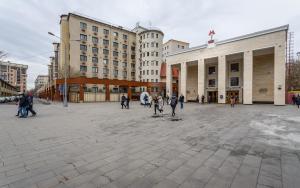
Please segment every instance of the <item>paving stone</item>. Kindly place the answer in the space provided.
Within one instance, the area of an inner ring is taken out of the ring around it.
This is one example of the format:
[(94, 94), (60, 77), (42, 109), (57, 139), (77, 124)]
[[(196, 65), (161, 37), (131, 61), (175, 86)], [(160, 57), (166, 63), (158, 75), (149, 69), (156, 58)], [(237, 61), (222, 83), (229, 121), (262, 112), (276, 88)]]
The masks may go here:
[(230, 181), (233, 188), (238, 187), (255, 187), (262, 188), (282, 185), (282, 187), (299, 187), (300, 161), (300, 144), (290, 134), (298, 135), (300, 131), (297, 121), (299, 114), (292, 106), (286, 106), (275, 108), (271, 105), (255, 105), (247, 106), (239, 105), (234, 109), (230, 109), (225, 105), (202, 105), (189, 103), (185, 105), (185, 109), (178, 112), (178, 116), (183, 120), (179, 122), (173, 122), (168, 119), (170, 108), (166, 106), (165, 111), (166, 115), (160, 118), (150, 118), (148, 114), (150, 109), (144, 108), (134, 101), (130, 110), (121, 110), (119, 103), (75, 104), (70, 104), (68, 110), (62, 108), (60, 104), (43, 105), (39, 104), (35, 105), (40, 116), (23, 120), (13, 118), (11, 114), (15, 113), (15, 106), (7, 105), (0, 105), (0, 187), (18, 188), (54, 185), (53, 188), (76, 187), (94, 187), (98, 185), (102, 187), (151, 187), (155, 186), (184, 187), (202, 186), (204, 184), (208, 187), (228, 187)]
[(159, 183), (152, 188), (177, 188), (179, 185), (176, 183), (170, 180), (166, 179), (167, 180), (164, 180)]
[(168, 176), (167, 175), (167, 179), (171, 180), (178, 184), (180, 184), (188, 177), (193, 173), (194, 169), (193, 169), (188, 166), (184, 165), (180, 167), (173, 172)]

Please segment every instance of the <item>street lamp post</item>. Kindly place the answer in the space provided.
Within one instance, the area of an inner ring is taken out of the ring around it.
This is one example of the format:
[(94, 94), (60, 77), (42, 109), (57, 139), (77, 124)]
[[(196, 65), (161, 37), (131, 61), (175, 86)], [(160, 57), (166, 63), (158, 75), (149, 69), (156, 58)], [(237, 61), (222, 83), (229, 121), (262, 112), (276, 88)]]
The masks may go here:
[[(56, 35), (51, 32), (48, 32), (48, 34), (57, 38), (61, 39), (61, 40), (64, 44), (65, 54), (64, 61), (64, 65), (65, 69), (64, 72), (64, 86), (63, 101), (63, 105), (64, 107), (68, 107), (67, 96), (67, 68), (66, 59), (67, 55), (66, 50), (67, 50), (66, 43), (62, 38)], [(81, 41), (80, 39), (78, 40), (69, 40), (72, 41)]]
[(48, 34), (60, 39), (61, 39), (61, 40), (64, 44), (64, 51), (65, 49), (64, 55), (65, 53), (64, 62), (64, 86), (63, 101), (63, 105), (64, 107), (68, 107), (67, 96), (67, 72), (66, 68), (67, 70), (66, 59), (67, 54), (66, 51), (66, 44), (65, 42), (61, 37), (57, 36), (51, 32), (48, 32)]

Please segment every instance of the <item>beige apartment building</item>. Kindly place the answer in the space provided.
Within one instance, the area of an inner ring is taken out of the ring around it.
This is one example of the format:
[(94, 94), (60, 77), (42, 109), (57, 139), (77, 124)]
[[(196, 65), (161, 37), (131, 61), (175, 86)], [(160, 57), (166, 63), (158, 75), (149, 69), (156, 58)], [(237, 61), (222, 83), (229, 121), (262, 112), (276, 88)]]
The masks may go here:
[(49, 79), (48, 75), (38, 75), (35, 81), (35, 89), (39, 89), (47, 86), (48, 84)]
[[(68, 15), (62, 15), (60, 23), (61, 29), (61, 39), (59, 50), (59, 56), (60, 56), (58, 69), (64, 71), (65, 48), (67, 56), (66, 60), (67, 64), (67, 68), (70, 77), (84, 76), (90, 78), (128, 80), (136, 80), (136, 33), (128, 29), (118, 26), (93, 19), (88, 17), (73, 13), (69, 13)], [(86, 88), (91, 88), (96, 91), (101, 90), (102, 86), (86, 84)]]
[(189, 48), (189, 43), (177, 40), (171, 39), (169, 40), (163, 44), (163, 58), (164, 62), (166, 61), (166, 57), (172, 53), (178, 52), (184, 50), (185, 50)]
[[(61, 29), (61, 39), (59, 47), (58, 59), (58, 77), (63, 78), (65, 55), (65, 49), (67, 55), (66, 57), (68, 77), (74, 77), (83, 76), (89, 78), (125, 80), (129, 81), (150, 82), (160, 83), (160, 71), (162, 60), (163, 37), (164, 33), (160, 30), (156, 28), (146, 28), (137, 24), (134, 29), (129, 29), (92, 18), (76, 13), (70, 13), (67, 15), (62, 15), (60, 23)], [(84, 89), (95, 91), (104, 90), (104, 85), (86, 84)], [(110, 90), (117, 90), (121, 87), (111, 85)], [(157, 92), (158, 88), (153, 87), (151, 91)], [(140, 87), (142, 91), (147, 88)]]
[(244, 104), (263, 103), (272, 103), (276, 105), (285, 105), (285, 70), (286, 42), (288, 29), (288, 25), (279, 27), (265, 30), (229, 39), (216, 42), (212, 40), (207, 44), (187, 49), (183, 51), (172, 53), (166, 57), (167, 68), (166, 73), (166, 86), (167, 94), (171, 95), (177, 93), (172, 91), (172, 68), (175, 67), (179, 69), (178, 82), (178, 94), (183, 94), (188, 102), (197, 99), (197, 97), (205, 96), (205, 101), (221, 103), (226, 103), (231, 96), (237, 98), (239, 102)]
[(28, 67), (27, 65), (12, 63), (9, 61), (6, 62), (0, 61), (0, 77), (1, 79), (15, 87), (16, 87), (17, 91), (21, 93), (25, 92), (27, 88), (27, 71)]

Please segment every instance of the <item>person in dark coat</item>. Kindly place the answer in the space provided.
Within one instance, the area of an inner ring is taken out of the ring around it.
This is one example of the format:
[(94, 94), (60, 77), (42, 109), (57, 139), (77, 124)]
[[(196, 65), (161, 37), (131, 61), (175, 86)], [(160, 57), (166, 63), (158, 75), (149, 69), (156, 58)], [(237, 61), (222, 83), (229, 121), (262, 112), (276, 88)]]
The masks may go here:
[(170, 105), (172, 109), (172, 116), (175, 116), (175, 111), (176, 107), (178, 100), (177, 102), (177, 97), (174, 95), (173, 95), (170, 101)]
[(126, 108), (129, 109), (129, 104), (130, 100), (129, 95), (126, 99)]
[(296, 103), (296, 97), (297, 96), (293, 95), (292, 98), (293, 105), (297, 104)]
[(156, 112), (159, 107), (158, 101), (158, 97), (156, 95), (153, 99), (154, 107), (154, 113), (156, 116)]
[(296, 104), (299, 110), (300, 102), (300, 95), (298, 93), (298, 96), (296, 98)]
[(184, 98), (185, 97), (181, 94), (179, 98), (180, 106), (181, 109), (183, 109)]
[(121, 98), (121, 106), (123, 110), (124, 106), (126, 109), (125, 101), (126, 103), (126, 96), (125, 98), (124, 93)]
[(28, 116), (28, 111), (30, 111), (33, 117), (34, 116), (36, 115), (36, 113), (33, 109), (33, 97), (32, 93), (29, 93), (28, 98), (27, 96), (28, 103), (27, 114)]
[(143, 97), (144, 103), (144, 107), (148, 106), (148, 95), (144, 95), (144, 99)]
[(204, 102), (205, 96), (203, 94), (201, 98), (201, 103), (204, 104)]
[(19, 105), (20, 107), (20, 116), (18, 117), (22, 118), (26, 118), (28, 114), (27, 110), (29, 106), (28, 98), (29, 97), (25, 94), (24, 93), (20, 99)]

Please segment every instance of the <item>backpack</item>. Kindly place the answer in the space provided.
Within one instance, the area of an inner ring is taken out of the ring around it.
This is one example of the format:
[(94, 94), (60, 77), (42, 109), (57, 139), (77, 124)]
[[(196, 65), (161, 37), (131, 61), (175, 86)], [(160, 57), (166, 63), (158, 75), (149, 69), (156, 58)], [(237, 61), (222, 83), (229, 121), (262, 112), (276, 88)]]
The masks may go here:
[(177, 102), (175, 97), (173, 98), (171, 98), (171, 104), (169, 105), (173, 106), (176, 106)]

